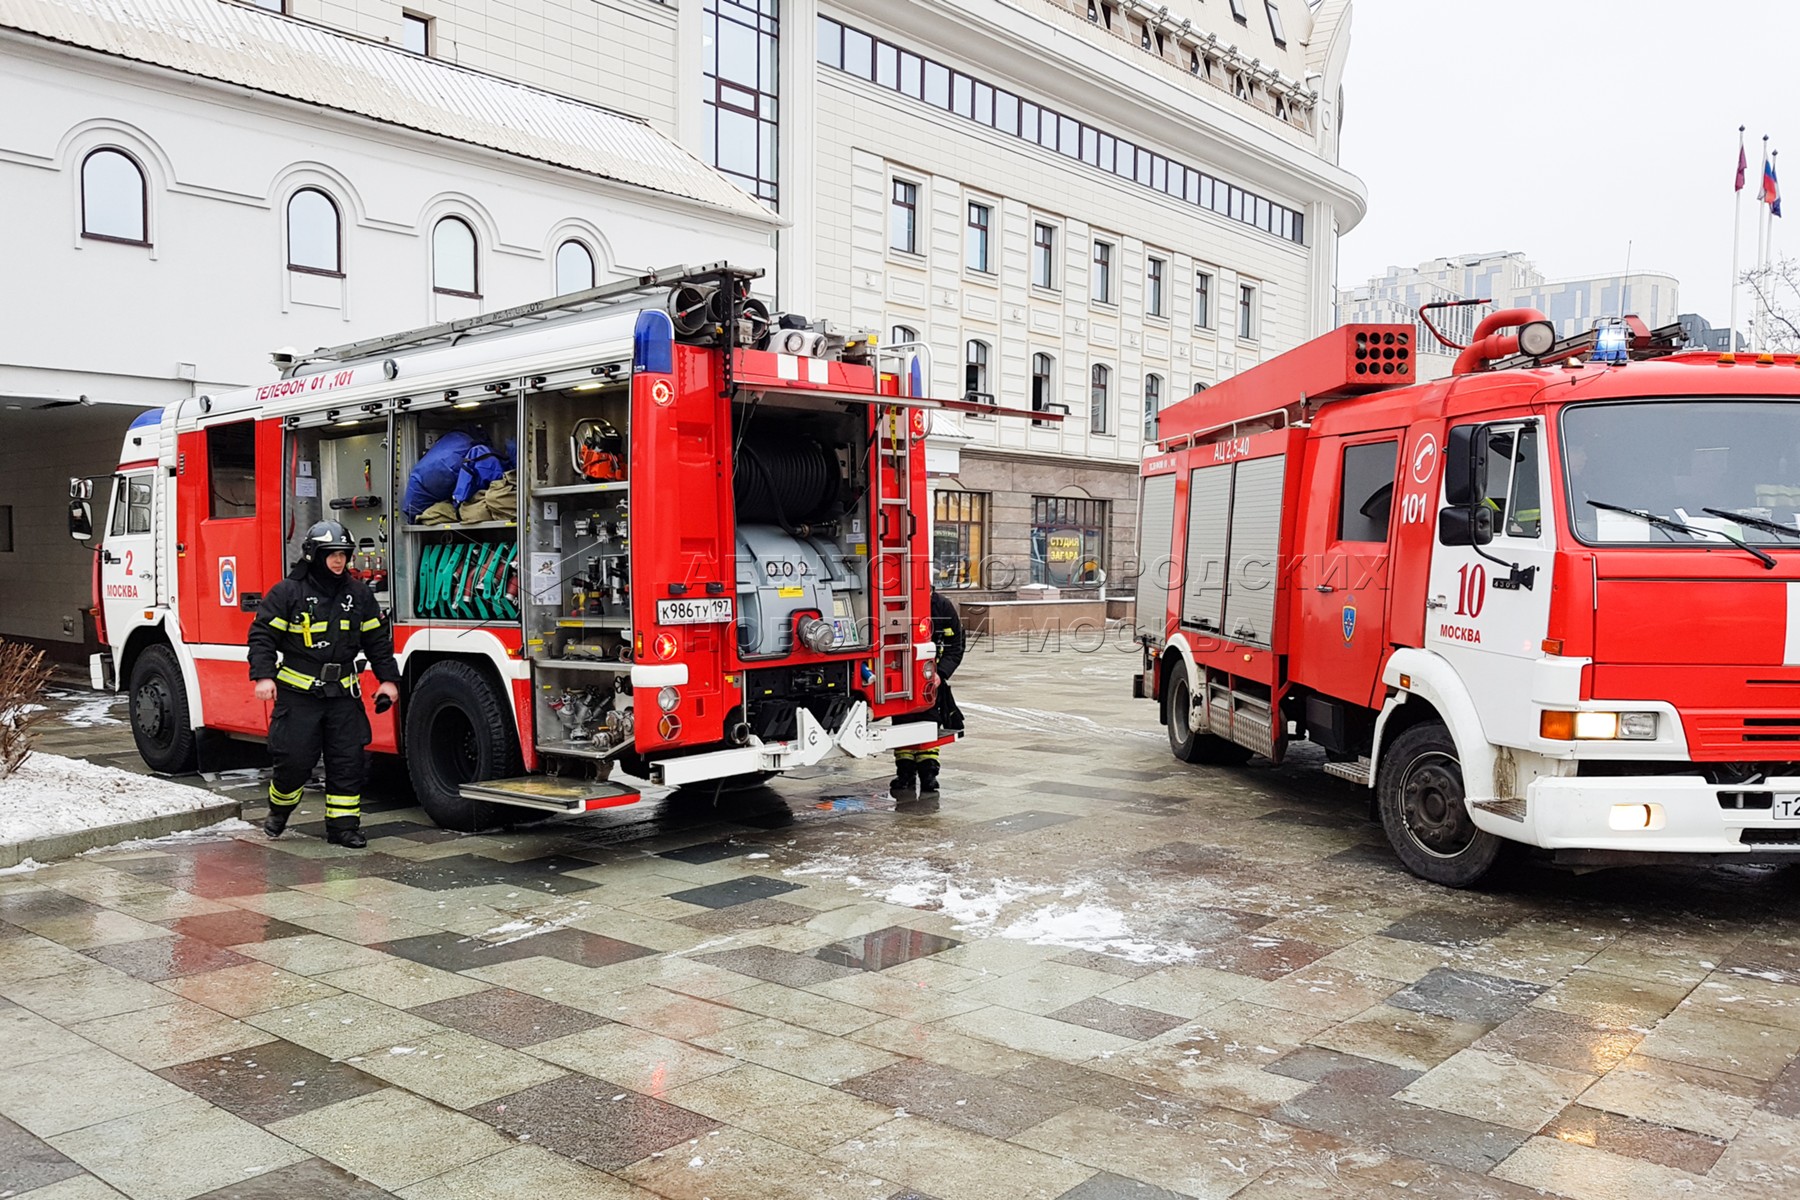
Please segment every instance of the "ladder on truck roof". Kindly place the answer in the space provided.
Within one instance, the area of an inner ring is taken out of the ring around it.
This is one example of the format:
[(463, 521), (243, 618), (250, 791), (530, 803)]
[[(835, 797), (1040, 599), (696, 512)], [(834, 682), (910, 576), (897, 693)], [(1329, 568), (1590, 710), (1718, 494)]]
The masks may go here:
[(729, 282), (741, 286), (765, 274), (761, 268), (737, 268), (723, 261), (697, 267), (675, 266), (556, 297), (403, 332), (320, 349), (293, 357), (275, 356), (285, 378), (307, 364), (348, 361), (440, 343), (451, 343), (461, 336), (481, 331), (522, 327), (572, 313), (623, 307), (644, 307), (647, 301), (660, 305), (669, 289), (686, 284), (724, 286)]

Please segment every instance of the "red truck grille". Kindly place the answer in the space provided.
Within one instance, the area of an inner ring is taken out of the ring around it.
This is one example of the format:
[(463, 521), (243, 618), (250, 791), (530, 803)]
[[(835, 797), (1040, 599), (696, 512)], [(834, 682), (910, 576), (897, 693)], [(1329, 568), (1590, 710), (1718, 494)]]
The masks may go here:
[(1698, 713), (1689, 715), (1686, 722), (1691, 755), (1699, 760), (1747, 761), (1786, 761), (1800, 758), (1800, 714), (1748, 715), (1741, 713)]

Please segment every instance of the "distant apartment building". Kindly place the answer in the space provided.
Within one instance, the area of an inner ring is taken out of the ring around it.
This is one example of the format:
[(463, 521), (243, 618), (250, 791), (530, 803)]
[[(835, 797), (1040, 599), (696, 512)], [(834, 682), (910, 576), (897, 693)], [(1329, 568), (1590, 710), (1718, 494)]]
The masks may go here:
[(1636, 313), (1651, 329), (1680, 321), (1678, 282), (1672, 275), (1647, 271), (1547, 280), (1537, 266), (1520, 251), (1438, 257), (1411, 268), (1393, 267), (1359, 287), (1339, 290), (1339, 324), (1370, 322), (1412, 322), (1417, 330), (1420, 378), (1433, 378), (1448, 374), (1456, 353), (1441, 346), (1418, 319), (1418, 309), (1430, 301), (1480, 299), (1489, 303), (1436, 311), (1430, 320), (1449, 340), (1465, 345), (1485, 314), (1517, 306), (1542, 311), (1565, 337), (1587, 330), (1604, 318)]

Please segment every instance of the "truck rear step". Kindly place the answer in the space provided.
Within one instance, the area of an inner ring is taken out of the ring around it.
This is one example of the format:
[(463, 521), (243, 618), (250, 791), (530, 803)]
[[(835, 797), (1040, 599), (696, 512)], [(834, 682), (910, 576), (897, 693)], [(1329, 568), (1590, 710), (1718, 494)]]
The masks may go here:
[(476, 782), (463, 785), (459, 792), (464, 798), (563, 813), (576, 813), (634, 804), (642, 797), (637, 790), (622, 784), (589, 780), (575, 780), (543, 775), (529, 775), (519, 777)]

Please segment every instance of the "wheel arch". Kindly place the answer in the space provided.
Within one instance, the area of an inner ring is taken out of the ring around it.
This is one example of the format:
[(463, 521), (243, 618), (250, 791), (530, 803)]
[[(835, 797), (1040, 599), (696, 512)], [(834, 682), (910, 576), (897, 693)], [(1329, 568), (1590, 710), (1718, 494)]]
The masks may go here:
[(1379, 780), (1383, 757), (1403, 731), (1434, 719), (1444, 725), (1455, 745), (1467, 802), (1476, 827), (1511, 840), (1519, 840), (1519, 824), (1476, 806), (1478, 802), (1494, 799), (1498, 750), (1487, 737), (1476, 706), (1460, 674), (1441, 656), (1417, 649), (1401, 649), (1390, 658), (1382, 677), (1392, 692), (1377, 720), (1371, 766), (1371, 780)]

